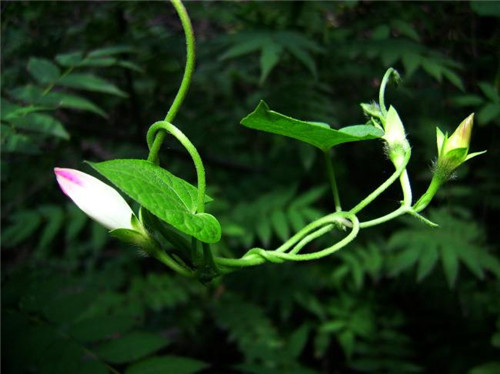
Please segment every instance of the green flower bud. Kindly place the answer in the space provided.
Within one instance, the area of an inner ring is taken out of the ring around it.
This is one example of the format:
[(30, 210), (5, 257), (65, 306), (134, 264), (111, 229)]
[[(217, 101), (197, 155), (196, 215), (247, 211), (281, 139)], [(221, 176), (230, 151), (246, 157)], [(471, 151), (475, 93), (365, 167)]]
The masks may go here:
[(452, 135), (448, 137), (448, 133), (444, 133), (438, 128), (436, 128), (438, 155), (438, 159), (435, 166), (434, 175), (430, 185), (426, 191), (413, 207), (414, 211), (418, 212), (424, 209), (431, 201), (439, 189), (450, 177), (456, 168), (466, 161), (474, 157), (487, 152), (485, 151), (468, 154), (472, 130), (474, 114), (470, 114), (467, 118), (463, 120)]
[(452, 135), (448, 137), (448, 133), (444, 133), (438, 128), (436, 128), (436, 132), (438, 153), (438, 158), (434, 174), (444, 182), (452, 175), (453, 171), (466, 161), (474, 157), (487, 152), (485, 151), (468, 154), (473, 124), (474, 114), (470, 114), (467, 118), (463, 120)]
[(385, 124), (384, 128), (385, 134), (382, 138), (386, 141), (387, 147), (387, 152), (389, 157), (397, 169), (404, 160), (406, 154), (410, 149), (410, 145), (406, 138), (405, 130), (402, 122), (394, 107), (390, 106), (385, 119)]

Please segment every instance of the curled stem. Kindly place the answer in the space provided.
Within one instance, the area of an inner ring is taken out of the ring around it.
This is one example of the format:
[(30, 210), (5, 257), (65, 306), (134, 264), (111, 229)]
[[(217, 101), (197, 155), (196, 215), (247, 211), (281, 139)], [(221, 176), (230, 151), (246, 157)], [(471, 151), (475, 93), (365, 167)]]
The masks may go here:
[(158, 138), (156, 134), (161, 130), (163, 134), (168, 133), (172, 134), (184, 147), (188, 151), (191, 156), (195, 166), (197, 174), (197, 185), (198, 189), (197, 206), (196, 212), (200, 213), (204, 213), (206, 184), (205, 177), (205, 170), (200, 156), (196, 148), (186, 136), (176, 127), (172, 124), (166, 121), (160, 121), (153, 124), (148, 131), (147, 136), (147, 142), (150, 149), (155, 145)]
[(391, 68), (389, 68), (384, 75), (384, 76), (381, 83), (379, 91), (379, 104), (381, 112), (384, 118), (387, 114), (387, 110), (385, 104), (385, 93), (386, 87), (389, 82), (389, 78), (390, 79), (392, 75), (397, 81), (400, 77), (399, 74), (395, 69)]
[[(303, 234), (297, 245), (288, 253), (276, 250), (270, 251), (260, 248), (251, 248), (241, 259), (232, 259), (216, 257), (214, 262), (225, 267), (243, 267), (259, 265), (267, 261), (275, 263), (280, 263), (284, 261), (305, 261), (319, 259), (329, 255), (345, 246), (353, 240), (359, 232), (359, 221), (355, 215), (347, 212), (336, 212), (320, 219), (310, 224), (319, 229), (315, 232), (307, 235)], [(316, 252), (304, 254), (297, 254), (304, 246), (313, 240), (331, 230), (334, 225), (347, 219), (351, 224), (343, 226), (351, 226), (351, 232), (344, 238), (332, 246)]]

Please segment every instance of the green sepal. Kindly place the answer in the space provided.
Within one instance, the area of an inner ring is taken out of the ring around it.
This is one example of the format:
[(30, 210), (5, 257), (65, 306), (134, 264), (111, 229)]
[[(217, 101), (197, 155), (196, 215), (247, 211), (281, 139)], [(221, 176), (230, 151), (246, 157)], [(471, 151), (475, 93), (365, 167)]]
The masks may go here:
[(122, 228), (110, 230), (109, 234), (114, 237), (126, 243), (139, 246), (147, 252), (151, 244), (150, 241), (152, 239), (143, 233), (134, 230)]
[(448, 164), (452, 165), (456, 168), (457, 167), (466, 160), (467, 155), (468, 151), (468, 148), (464, 147), (460, 147), (462, 148), (456, 148), (448, 152), (444, 155), (442, 155), (443, 159), (445, 159)]
[[(191, 249), (189, 241), (168, 224), (162, 221), (152, 214), (143, 207), (141, 207), (139, 212), (140, 220), (149, 233), (161, 242), (161, 239), (165, 240), (183, 255), (184, 260), (189, 257)], [(162, 238), (158, 238), (159, 235)]]
[(437, 126), (436, 128), (436, 138), (437, 142), (438, 158), (441, 154), (441, 152), (443, 148), (444, 143), (447, 138), (447, 134), (446, 136)]
[(298, 120), (271, 110), (264, 101), (261, 101), (255, 110), (246, 117), (242, 119), (241, 124), (249, 128), (289, 137), (299, 140), (312, 145), (323, 151), (326, 151), (339, 144), (350, 142), (380, 138), (384, 135), (383, 131), (371, 125), (358, 125), (345, 127), (338, 130), (332, 129), (329, 125), (322, 123)]
[(215, 217), (206, 213), (196, 213), (198, 189), (187, 182), (155, 164), (149, 161), (128, 159), (129, 160), (114, 160), (97, 163), (88, 162), (94, 169), (104, 176), (131, 198), (160, 219), (171, 225), (180, 231), (194, 237), (202, 242), (215, 243), (219, 241), (221, 236), (221, 226)]
[(483, 151), (475, 152), (468, 155), (465, 159), (465, 161), (467, 161), (475, 157), (483, 154), (487, 152), (486, 150)]

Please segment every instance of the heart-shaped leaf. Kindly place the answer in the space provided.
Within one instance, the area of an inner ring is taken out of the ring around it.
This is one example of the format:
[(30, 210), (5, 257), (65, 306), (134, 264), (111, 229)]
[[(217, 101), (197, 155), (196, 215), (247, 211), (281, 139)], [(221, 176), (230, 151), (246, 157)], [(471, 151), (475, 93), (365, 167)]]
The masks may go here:
[(255, 110), (242, 120), (241, 124), (249, 128), (286, 136), (308, 143), (324, 151), (326, 151), (336, 145), (349, 142), (374, 139), (379, 138), (383, 135), (383, 131), (371, 125), (357, 125), (345, 127), (338, 130), (332, 129), (329, 125), (324, 123), (301, 121), (270, 110), (266, 103), (261, 101)]
[[(203, 242), (212, 243), (219, 242), (221, 235), (221, 226), (215, 217), (206, 213), (196, 213), (197, 199), (197, 188), (180, 178), (179, 178), (157, 165), (145, 160), (125, 159), (127, 160), (114, 160), (97, 163), (89, 163), (92, 167), (109, 180), (126, 194), (157, 217), (183, 232)], [(206, 195), (206, 202), (210, 199)]]

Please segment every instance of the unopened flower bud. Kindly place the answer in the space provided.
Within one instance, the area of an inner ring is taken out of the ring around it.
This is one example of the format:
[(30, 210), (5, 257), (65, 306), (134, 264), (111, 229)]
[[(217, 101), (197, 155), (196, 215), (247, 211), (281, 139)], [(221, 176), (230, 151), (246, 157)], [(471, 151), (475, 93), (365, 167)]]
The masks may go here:
[(474, 114), (470, 114), (467, 118), (463, 120), (452, 135), (448, 137), (447, 133), (444, 134), (439, 128), (436, 129), (437, 135), (438, 158), (436, 166), (435, 173), (438, 177), (444, 180), (448, 179), (456, 168), (466, 161), (487, 151), (485, 151), (469, 154), (469, 148), (473, 123)]
[(84, 213), (110, 230), (119, 229), (134, 229), (132, 222), (133, 212), (130, 207), (119, 193), (114, 189), (93, 176), (74, 169), (56, 168), (54, 170), (58, 184), (62, 190)]
[(387, 147), (387, 152), (389, 157), (396, 167), (397, 168), (400, 166), (410, 148), (409, 142), (407, 141), (404, 126), (397, 112), (391, 105), (385, 119), (385, 124), (384, 128), (385, 134), (382, 138), (386, 141)]

